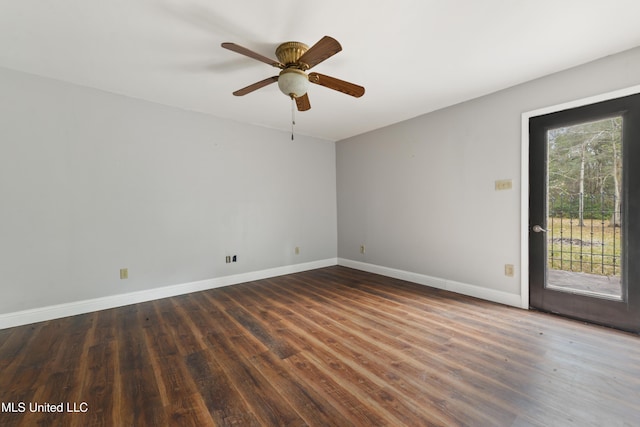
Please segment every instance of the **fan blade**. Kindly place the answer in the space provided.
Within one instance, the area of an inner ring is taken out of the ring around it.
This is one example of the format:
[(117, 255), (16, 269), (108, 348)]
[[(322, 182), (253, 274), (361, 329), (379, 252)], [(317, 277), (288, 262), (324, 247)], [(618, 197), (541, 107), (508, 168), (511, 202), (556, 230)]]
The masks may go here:
[(250, 85), (246, 87), (233, 92), (233, 95), (238, 96), (242, 96), (252, 92), (263, 87), (278, 81), (278, 76), (273, 76), (268, 78)]
[(234, 43), (226, 42), (221, 44), (221, 47), (257, 60), (278, 68), (284, 68), (284, 65), (276, 60), (271, 59), (250, 50)]
[(332, 56), (341, 51), (342, 48), (338, 41), (329, 36), (325, 36), (310, 48), (299, 58), (298, 62), (302, 64), (306, 64), (308, 70), (311, 68)]
[(311, 107), (307, 93), (303, 94), (305, 95), (295, 98), (295, 99), (298, 111), (306, 111), (310, 109)]
[(318, 84), (326, 87), (358, 98), (362, 96), (365, 92), (365, 88), (361, 86), (341, 80), (336, 78), (313, 72), (309, 74), (309, 81), (312, 83)]

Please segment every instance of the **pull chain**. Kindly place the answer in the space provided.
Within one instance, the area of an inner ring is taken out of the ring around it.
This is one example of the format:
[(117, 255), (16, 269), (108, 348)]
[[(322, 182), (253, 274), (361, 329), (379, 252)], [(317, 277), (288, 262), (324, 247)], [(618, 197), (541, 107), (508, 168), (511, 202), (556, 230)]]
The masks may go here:
[(293, 96), (291, 96), (291, 115), (292, 119), (291, 126), (291, 139), (293, 142), (294, 138), (294, 134), (295, 116), (295, 101)]

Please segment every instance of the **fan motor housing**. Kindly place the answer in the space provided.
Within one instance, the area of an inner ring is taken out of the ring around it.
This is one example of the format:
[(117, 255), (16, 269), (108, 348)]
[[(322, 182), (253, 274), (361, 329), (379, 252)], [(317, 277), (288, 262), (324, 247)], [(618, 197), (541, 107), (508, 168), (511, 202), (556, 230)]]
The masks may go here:
[(300, 42), (290, 41), (291, 42), (286, 42), (279, 45), (276, 50), (276, 56), (280, 62), (286, 65), (291, 65), (296, 64), (300, 58), (309, 48), (306, 44)]

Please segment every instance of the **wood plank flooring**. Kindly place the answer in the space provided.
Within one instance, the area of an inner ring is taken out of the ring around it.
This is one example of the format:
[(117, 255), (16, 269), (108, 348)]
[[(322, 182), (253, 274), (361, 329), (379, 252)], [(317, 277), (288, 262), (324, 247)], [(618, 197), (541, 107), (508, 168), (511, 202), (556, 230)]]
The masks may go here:
[[(640, 337), (541, 313), (524, 311), (342, 267), (321, 269), (0, 331), (0, 426), (459, 426), (640, 426)], [(33, 404), (64, 405), (63, 412), (30, 412)]]

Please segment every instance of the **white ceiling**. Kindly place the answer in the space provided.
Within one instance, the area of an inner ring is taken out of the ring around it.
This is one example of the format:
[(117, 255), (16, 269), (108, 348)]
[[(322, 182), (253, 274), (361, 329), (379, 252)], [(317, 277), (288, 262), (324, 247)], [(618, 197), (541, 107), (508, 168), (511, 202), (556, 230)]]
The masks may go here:
[(343, 51), (315, 67), (315, 71), (365, 86), (366, 94), (358, 99), (312, 84), (309, 93), (312, 109), (296, 116), (296, 132), (332, 140), (343, 139), (640, 45), (639, 0), (324, 0), (108, 0), (0, 0), (0, 66), (199, 112), (278, 129), (290, 130), (291, 102), (274, 84), (240, 98), (230, 94), (235, 90), (278, 73), (277, 69), (219, 47), (221, 42), (234, 42), (274, 59), (276, 45), (293, 39), (311, 45), (326, 34), (341, 42)]

